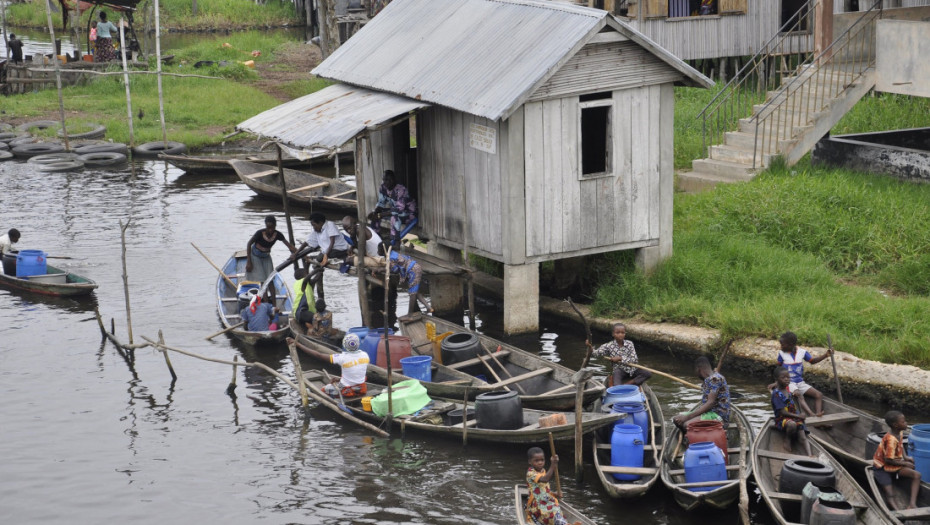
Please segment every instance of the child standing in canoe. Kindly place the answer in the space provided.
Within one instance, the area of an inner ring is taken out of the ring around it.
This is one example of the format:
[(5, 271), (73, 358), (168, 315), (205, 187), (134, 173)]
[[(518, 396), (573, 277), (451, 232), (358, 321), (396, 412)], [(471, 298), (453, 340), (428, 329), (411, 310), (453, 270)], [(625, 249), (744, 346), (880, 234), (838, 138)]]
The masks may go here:
[[(790, 375), (790, 382), (788, 388), (791, 394), (797, 397), (801, 407), (808, 415), (822, 416), (822, 394), (803, 380), (803, 364), (805, 360), (813, 365), (822, 361), (833, 354), (832, 348), (819, 357), (813, 357), (809, 351), (797, 346), (797, 335), (789, 331), (782, 334), (779, 340), (781, 348), (777, 356), (778, 365), (786, 368)], [(809, 409), (804, 397), (808, 397), (814, 400), (814, 410)]]
[(792, 441), (796, 440), (801, 444), (806, 455), (812, 455), (809, 443), (807, 439), (807, 431), (804, 422), (806, 415), (801, 412), (795, 403), (793, 395), (789, 392), (790, 376), (789, 371), (783, 367), (778, 367), (775, 371), (776, 387), (772, 390), (771, 401), (775, 416), (774, 422), (775, 428), (783, 432), (785, 438), (784, 447), (786, 452), (791, 453), (793, 449)]
[(532, 523), (536, 525), (564, 525), (568, 523), (563, 516), (558, 500), (550, 489), (549, 484), (557, 468), (558, 462), (558, 455), (553, 455), (550, 459), (551, 463), (548, 471), (545, 467), (546, 460), (544, 451), (538, 447), (532, 447), (527, 451), (529, 467), (526, 474), (526, 480), (528, 487), (528, 497), (525, 510), (527, 523)]
[(894, 510), (900, 510), (894, 502), (893, 480), (899, 477), (911, 479), (910, 497), (907, 509), (915, 509), (921, 483), (921, 473), (915, 469), (914, 459), (905, 455), (902, 440), (902, 433), (908, 426), (904, 413), (893, 410), (885, 413), (885, 421), (890, 430), (883, 438), (873, 457), (874, 478), (886, 494), (889, 506)]

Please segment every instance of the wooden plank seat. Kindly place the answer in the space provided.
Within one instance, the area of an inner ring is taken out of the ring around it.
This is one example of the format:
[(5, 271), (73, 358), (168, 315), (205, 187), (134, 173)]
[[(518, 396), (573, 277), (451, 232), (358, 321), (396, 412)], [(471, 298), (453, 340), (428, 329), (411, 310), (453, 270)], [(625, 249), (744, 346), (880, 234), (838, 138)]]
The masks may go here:
[(320, 182), (293, 189), (289, 189), (287, 193), (294, 193), (316, 189), (329, 186), (331, 182), (325, 181), (324, 182)]
[(686, 489), (690, 488), (709, 487), (722, 487), (732, 485), (740, 482), (737, 480), (730, 480), (728, 481), (707, 481), (699, 482), (683, 483), (675, 485), (677, 487)]
[(930, 517), (930, 507), (919, 507), (921, 508), (909, 509), (905, 510), (893, 511), (892, 514), (896, 517), (903, 520), (918, 519), (926, 518)]
[(278, 169), (271, 169), (263, 171), (247, 175), (246, 178), (250, 179), (255, 179), (271, 175), (278, 174)]
[(766, 458), (779, 460), (800, 459), (810, 459), (805, 456), (774, 451), (766, 450), (759, 450), (757, 453), (758, 456)]
[(600, 470), (605, 473), (616, 474), (642, 475), (647, 476), (655, 474), (658, 470), (656, 468), (644, 467), (632, 467), (610, 466), (600, 466)]
[[(675, 476), (678, 475), (685, 475), (685, 469), (676, 469), (674, 470), (669, 470), (669, 475)], [(729, 465), (725, 467), (728, 472), (733, 471), (738, 471), (741, 467), (738, 465)]]
[(552, 373), (553, 369), (545, 367), (503, 380), (489, 385), (492, 387), (502, 387), (529, 379), (535, 377)]
[(859, 416), (848, 412), (842, 412), (840, 413), (830, 414), (820, 417), (810, 417), (805, 420), (805, 424), (808, 426), (820, 426), (844, 423), (855, 422), (859, 421)]
[[(459, 369), (479, 364), (483, 361), (482, 356), (485, 359), (489, 359), (483, 355), (478, 357), (459, 362), (447, 365), (447, 367), (455, 369)], [(510, 350), (503, 350), (494, 353), (495, 357), (504, 357), (510, 354)]]
[(781, 492), (769, 492), (768, 494), (770, 498), (783, 501), (802, 502), (802, 496), (798, 494), (787, 493)]

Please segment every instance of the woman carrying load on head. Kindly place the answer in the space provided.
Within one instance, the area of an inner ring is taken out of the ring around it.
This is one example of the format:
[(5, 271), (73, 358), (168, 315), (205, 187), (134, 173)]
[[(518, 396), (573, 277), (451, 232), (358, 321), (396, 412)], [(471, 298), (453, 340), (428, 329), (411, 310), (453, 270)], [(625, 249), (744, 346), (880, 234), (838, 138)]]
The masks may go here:
[(95, 62), (105, 62), (118, 59), (117, 58), (112, 38), (112, 34), (118, 34), (119, 30), (114, 24), (108, 21), (106, 12), (101, 11), (99, 15), (99, 21), (96, 28), (96, 46), (94, 58)]

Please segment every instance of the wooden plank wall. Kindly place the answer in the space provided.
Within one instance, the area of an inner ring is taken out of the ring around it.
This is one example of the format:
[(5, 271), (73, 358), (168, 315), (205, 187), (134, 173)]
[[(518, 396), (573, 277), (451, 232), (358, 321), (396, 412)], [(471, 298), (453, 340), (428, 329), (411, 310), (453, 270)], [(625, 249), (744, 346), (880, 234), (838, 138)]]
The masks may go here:
[(534, 101), (560, 97), (570, 94), (578, 94), (620, 89), (637, 86), (658, 84), (680, 80), (683, 75), (638, 44), (628, 41), (599, 44), (590, 44), (585, 46), (553, 75), (550, 79), (533, 93), (529, 100)]
[(557, 259), (559, 254), (581, 251), (605, 251), (611, 247), (655, 239), (659, 237), (659, 163), (662, 148), (672, 148), (671, 144), (660, 144), (660, 115), (661, 85), (613, 91), (612, 135), (612, 175), (580, 180), (580, 161), (578, 149), (580, 126), (578, 97), (569, 97), (527, 103), (524, 107), (525, 144), (526, 254), (529, 260)]
[[(742, 56), (751, 56), (775, 35), (781, 24), (781, 2), (774, 0), (748, 0), (747, 14), (678, 18), (647, 18), (641, 23), (635, 19), (627, 20), (629, 24), (678, 57), (685, 60)], [(792, 46), (794, 52), (805, 52), (810, 50), (812, 44), (806, 36), (798, 36)]]
[[(420, 224), (429, 238), (457, 247), (462, 246), (463, 220), (469, 220), (469, 245), (474, 251), (500, 259), (503, 253), (501, 238), (501, 180), (504, 157), (502, 153), (502, 130), (506, 131), (500, 123), (449, 109), (434, 106), (418, 114), (417, 147), (420, 185)], [(497, 137), (495, 153), (491, 154), (471, 147), (469, 141), (472, 123), (494, 129)], [(462, 200), (463, 178), (467, 199), (467, 205)]]
[(394, 169), (394, 159), (393, 136), (391, 128), (386, 128), (381, 130), (369, 132), (369, 141), (362, 141), (364, 145), (362, 152), (363, 161), (361, 175), (357, 180), (357, 184), (365, 184), (363, 189), (366, 199), (366, 212), (370, 213), (374, 208), (378, 200), (378, 193), (380, 188), (383, 171), (387, 169)]

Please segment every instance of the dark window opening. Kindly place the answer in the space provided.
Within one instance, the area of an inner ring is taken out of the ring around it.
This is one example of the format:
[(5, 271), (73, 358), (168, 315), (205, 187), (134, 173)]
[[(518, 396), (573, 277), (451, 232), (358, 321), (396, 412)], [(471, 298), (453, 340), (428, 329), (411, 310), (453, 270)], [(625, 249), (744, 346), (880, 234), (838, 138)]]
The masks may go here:
[(582, 165), (582, 175), (598, 174), (608, 172), (608, 160), (610, 135), (609, 131), (610, 123), (610, 106), (595, 106), (581, 109), (581, 143)]
[(799, 31), (809, 31), (809, 20), (808, 5), (806, 0), (782, 0), (781, 5), (781, 14), (782, 32)]
[(612, 92), (609, 91), (605, 92), (600, 92), (582, 95), (579, 96), (580, 102), (584, 102), (589, 101), (610, 99), (612, 96)]

